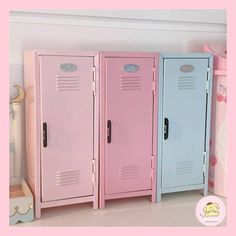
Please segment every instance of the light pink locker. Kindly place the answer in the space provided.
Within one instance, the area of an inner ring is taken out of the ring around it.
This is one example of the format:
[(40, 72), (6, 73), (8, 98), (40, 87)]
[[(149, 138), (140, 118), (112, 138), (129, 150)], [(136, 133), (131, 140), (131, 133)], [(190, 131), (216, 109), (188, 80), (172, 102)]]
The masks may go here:
[(213, 53), (214, 57), (214, 68), (213, 81), (212, 104), (212, 108), (211, 131), (211, 138), (209, 166), (209, 191), (218, 195), (225, 197), (227, 196), (227, 188), (226, 184), (227, 180), (227, 154), (226, 146), (227, 123), (226, 122), (227, 106), (227, 53), (225, 49), (222, 53), (218, 52), (207, 43), (204, 47), (204, 51)]
[(98, 86), (98, 80), (96, 75), (97, 61), (96, 52), (36, 51), (26, 51), (24, 68), (25, 72), (26, 106), (26, 136), (27, 156), (26, 160), (27, 168), (27, 180), (33, 191), (35, 196), (36, 217), (39, 218), (42, 208), (85, 202), (93, 202), (96, 209), (98, 205), (98, 187), (96, 173), (98, 158), (98, 94), (96, 90), (96, 82)]
[(100, 117), (100, 205), (102, 209), (105, 205), (105, 200), (110, 199), (148, 195), (152, 195), (152, 201), (155, 201), (155, 178), (156, 154), (157, 112), (157, 97), (156, 93), (157, 79), (156, 67), (157, 63), (157, 55), (154, 53), (102, 52), (100, 55), (101, 96)]

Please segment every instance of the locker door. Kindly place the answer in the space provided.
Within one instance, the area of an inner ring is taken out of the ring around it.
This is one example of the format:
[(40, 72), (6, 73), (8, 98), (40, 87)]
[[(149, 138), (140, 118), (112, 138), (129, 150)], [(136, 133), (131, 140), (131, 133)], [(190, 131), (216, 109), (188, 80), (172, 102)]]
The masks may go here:
[(153, 79), (153, 72), (154, 60), (151, 58), (106, 58), (106, 65), (107, 101), (107, 110), (108, 138), (106, 148), (105, 173), (105, 194), (110, 194), (151, 189), (151, 180), (150, 176), (151, 170), (152, 140), (153, 91), (152, 93)]
[(41, 90), (42, 118), (42, 140), (41, 163), (42, 193), (42, 201), (49, 201), (84, 196), (93, 194), (92, 181), (93, 138), (93, 93), (92, 89), (93, 73), (93, 57), (40, 56), (40, 63)]
[(208, 59), (164, 59), (164, 86), (163, 109), (163, 119), (164, 129), (166, 129), (166, 137), (163, 137), (162, 171), (162, 188), (167, 188), (192, 185), (203, 183), (203, 165), (205, 138), (206, 105), (207, 99), (207, 90), (206, 92), (207, 79)]

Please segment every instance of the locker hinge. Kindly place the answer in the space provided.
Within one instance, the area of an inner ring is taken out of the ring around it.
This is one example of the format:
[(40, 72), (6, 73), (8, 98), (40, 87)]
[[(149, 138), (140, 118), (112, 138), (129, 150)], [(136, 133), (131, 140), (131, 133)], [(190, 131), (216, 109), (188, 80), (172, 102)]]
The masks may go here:
[(153, 89), (152, 87), (153, 95), (157, 94), (156, 93), (156, 67), (153, 67)]
[(209, 93), (209, 88), (210, 84), (209, 81), (210, 71), (210, 67), (208, 67), (207, 70), (207, 75), (206, 88), (207, 93)]
[(95, 97), (96, 93), (96, 68), (97, 67), (93, 66), (93, 79), (92, 84), (93, 94)]
[(156, 81), (153, 81), (153, 87), (152, 92), (153, 90), (153, 95), (157, 94), (156, 93)]
[(155, 157), (153, 154), (151, 157), (151, 181), (153, 184), (154, 180), (154, 176), (155, 172), (154, 174), (155, 164)]
[(95, 187), (95, 183), (96, 171), (96, 164), (94, 158), (92, 161), (92, 181), (93, 189)]
[(205, 180), (205, 178), (207, 169), (206, 171), (206, 152), (204, 152), (203, 157), (203, 174)]
[(209, 92), (209, 80), (207, 80), (206, 83), (206, 90), (208, 94)]

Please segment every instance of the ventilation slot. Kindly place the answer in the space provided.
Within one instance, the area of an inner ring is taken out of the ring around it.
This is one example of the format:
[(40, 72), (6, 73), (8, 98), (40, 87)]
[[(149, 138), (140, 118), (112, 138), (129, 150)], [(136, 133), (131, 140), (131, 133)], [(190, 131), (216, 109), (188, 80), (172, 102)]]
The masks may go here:
[(196, 88), (196, 81), (195, 77), (178, 77), (176, 81), (176, 86), (178, 90), (192, 90)]
[(135, 90), (133, 91), (137, 90), (140, 90), (141, 88), (141, 82), (140, 77), (134, 76), (132, 77), (121, 77), (120, 80), (120, 90), (125, 90), (123, 91), (129, 90), (127, 91)]
[(139, 167), (138, 165), (134, 165), (132, 166), (120, 166), (118, 171), (119, 173), (119, 179), (122, 180), (128, 180), (135, 179), (139, 177)]
[(181, 162), (176, 162), (176, 175), (189, 174), (193, 172), (193, 162), (191, 161), (183, 161)]
[(72, 76), (71, 77), (67, 76), (57, 76), (56, 79), (56, 90), (59, 91), (76, 91), (80, 90), (80, 81), (78, 77)]
[(60, 186), (69, 185), (78, 184), (79, 182), (79, 170), (74, 170), (72, 171), (58, 171), (57, 174), (57, 185)]

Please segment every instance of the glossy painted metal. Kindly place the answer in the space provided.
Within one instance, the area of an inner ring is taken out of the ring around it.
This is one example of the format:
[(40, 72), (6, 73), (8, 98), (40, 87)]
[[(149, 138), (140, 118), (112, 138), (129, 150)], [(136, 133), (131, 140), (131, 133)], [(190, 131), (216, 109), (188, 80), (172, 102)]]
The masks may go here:
[(27, 180), (35, 196), (35, 204), (36, 218), (40, 218), (41, 208), (90, 201), (94, 203), (94, 208), (98, 208), (98, 173), (97, 169), (98, 159), (98, 91), (95, 91), (96, 84), (98, 87), (98, 79), (96, 71), (98, 59), (95, 52), (40, 51), (25, 51), (25, 74), (26, 102), (26, 119), (27, 155), (26, 160)]
[(183, 191), (197, 189), (204, 189), (204, 194), (207, 194), (209, 151), (210, 120), (211, 104), (212, 76), (212, 55), (205, 53), (192, 53), (170, 54), (161, 54), (160, 63), (160, 75), (159, 98), (159, 117), (160, 115), (158, 130), (159, 134), (158, 147), (158, 168), (157, 173), (158, 177), (157, 188), (157, 201), (161, 201), (161, 193)]
[(154, 202), (155, 197), (155, 168), (156, 132), (157, 114), (156, 110), (157, 106), (156, 83), (157, 83), (156, 72), (157, 54), (153, 53), (113, 52), (101, 52), (100, 57), (101, 95), (100, 112), (100, 207), (103, 208), (107, 199), (111, 199), (145, 195), (151, 195)]

